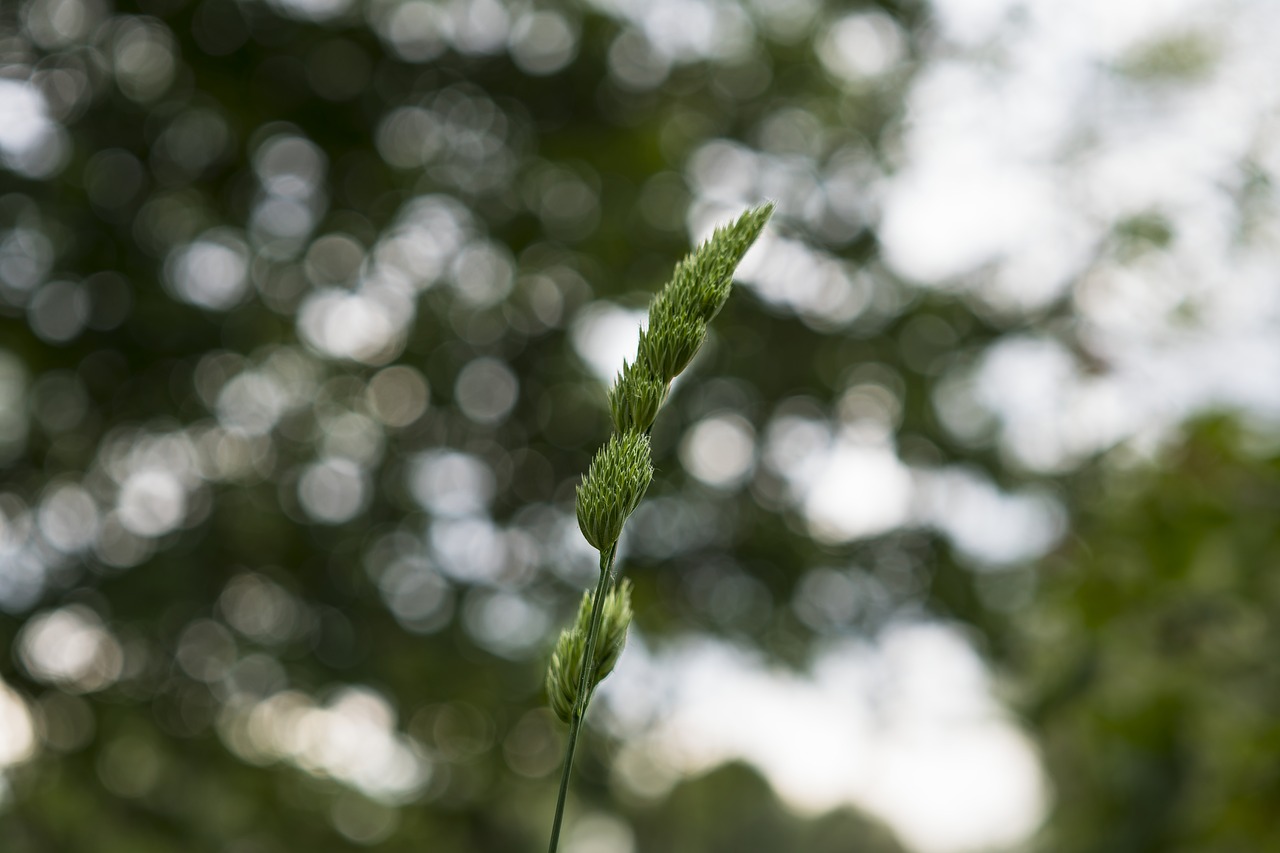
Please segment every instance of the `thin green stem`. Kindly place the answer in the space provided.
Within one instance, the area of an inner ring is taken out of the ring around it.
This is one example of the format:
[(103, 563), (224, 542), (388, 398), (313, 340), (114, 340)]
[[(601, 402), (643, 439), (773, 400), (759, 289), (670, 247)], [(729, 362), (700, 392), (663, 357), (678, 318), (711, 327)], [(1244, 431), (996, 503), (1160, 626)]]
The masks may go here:
[(594, 667), (595, 646), (602, 619), (604, 601), (612, 579), (612, 571), (616, 548), (616, 543), (607, 553), (601, 552), (600, 575), (595, 591), (580, 676), (579, 687), (571, 720), (556, 808), (550, 840), (549, 853), (556, 853), (576, 745), (591, 693), (590, 685)]

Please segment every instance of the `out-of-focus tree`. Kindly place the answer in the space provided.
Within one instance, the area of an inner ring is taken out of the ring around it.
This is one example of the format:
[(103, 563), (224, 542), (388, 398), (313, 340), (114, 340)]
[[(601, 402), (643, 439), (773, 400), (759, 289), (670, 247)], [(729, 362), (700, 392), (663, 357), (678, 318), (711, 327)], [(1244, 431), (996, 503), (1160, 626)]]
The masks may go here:
[[(572, 489), (609, 427), (604, 391), (660, 278), (711, 226), (768, 197), (779, 207), (707, 344), (652, 432), (657, 477), (626, 541), (639, 638), (651, 648), (694, 632), (757, 650), (768, 663), (802, 669), (829, 644), (911, 620), (950, 619), (1027, 688), (1060, 805), (1043, 837), (1050, 849), (1173, 849), (1222, 837), (1265, 850), (1267, 776), (1245, 739), (1265, 749), (1269, 614), (1266, 517), (1274, 466), (1223, 438), (1196, 437), (1166, 473), (1091, 461), (1099, 450), (1165, 430), (1202, 402), (1155, 365), (1206, 365), (1199, 342), (1229, 340), (1241, 357), (1196, 380), (1225, 408), (1271, 399), (1238, 377), (1265, 358), (1266, 311), (1242, 309), (1262, 287), (1277, 215), (1264, 86), (1239, 99), (1195, 96), (1241, 72), (1225, 44), (1247, 44), (1253, 6), (1217, 42), (1194, 30), (1164, 39), (1119, 32), (1040, 50), (1057, 26), (1051, 4), (964, 16), (953, 3), (683, 0), (135, 0), (25, 0), (0, 4), (0, 649), (0, 847), (22, 853), (57, 851), (516, 850), (543, 844), (563, 737), (540, 694), (548, 646), (595, 570), (573, 518)], [(627, 850), (732, 849), (895, 849), (877, 825), (846, 810), (802, 821), (740, 766), (682, 783), (619, 769), (619, 741), (637, 721), (615, 711), (583, 743), (577, 831)], [(1193, 121), (1140, 124), (1185, 102), (1201, 112), (1238, 106), (1190, 169), (1176, 150), (1128, 148), (1135, 140), (1188, 141)], [(1154, 192), (1134, 176), (1145, 161), (1164, 165)]]
[(1273, 817), (1280, 781), (1269, 759), (1280, 733), (1273, 711), (1280, 685), (1280, 668), (1272, 651), (1278, 641), (1275, 615), (1280, 609), (1280, 527), (1276, 523), (1280, 481), (1272, 439), (1222, 420), (1202, 423), (1154, 460), (1131, 460), (1082, 476), (1080, 519), (1072, 543), (1044, 567), (1043, 584), (1011, 645), (1033, 687), (1027, 713), (1039, 731), (1058, 799), (1047, 850), (1086, 851), (1266, 849), (1280, 842)]
[[(892, 47), (877, 82), (848, 91), (815, 56), (825, 27), (844, 13), (821, 5), (457, 3), (30, 0), (0, 11), (4, 174), (0, 211), (0, 600), (7, 729), (5, 847), (14, 850), (287, 850), (363, 844), (389, 849), (524, 850), (544, 836), (561, 736), (542, 706), (541, 673), (552, 629), (573, 609), (589, 559), (573, 538), (572, 487), (608, 427), (599, 362), (608, 360), (614, 323), (642, 305), (699, 229), (739, 201), (698, 198), (697, 181), (741, 181), (734, 195), (780, 198), (795, 229), (819, 228), (803, 315), (739, 295), (697, 366), (697, 393), (678, 394), (654, 437), (664, 478), (635, 556), (643, 622), (652, 633), (693, 626), (763, 643), (800, 661), (810, 630), (785, 609), (808, 538), (745, 490), (755, 438), (785, 399), (801, 418), (816, 417), (856, 361), (894, 358), (893, 337), (876, 337), (906, 301), (890, 276), (853, 280), (853, 263), (874, 253), (859, 192), (818, 205), (809, 164), (853, 179), (876, 171), (876, 139), (895, 114), (911, 11), (891, 8), (867, 19)], [(694, 478), (681, 473), (680, 448), (727, 433), (734, 456)], [(731, 139), (762, 138), (795, 164), (760, 174)], [(743, 591), (740, 604), (705, 610), (710, 587)], [(766, 805), (779, 838), (813, 831)], [(815, 336), (813, 325), (857, 326), (853, 339)], [(599, 755), (591, 800), (605, 802)]]
[(779, 850), (799, 845), (804, 849), (829, 853), (854, 850), (870, 853), (898, 853), (903, 849), (884, 828), (868, 824), (865, 818), (848, 810), (835, 810), (815, 820), (803, 820), (788, 812), (773, 796), (766, 783), (749, 767), (741, 764), (728, 764), (700, 777), (679, 784), (657, 809), (640, 813), (635, 819), (639, 844), (644, 850), (669, 850), (675, 853), (723, 853), (750, 849)]

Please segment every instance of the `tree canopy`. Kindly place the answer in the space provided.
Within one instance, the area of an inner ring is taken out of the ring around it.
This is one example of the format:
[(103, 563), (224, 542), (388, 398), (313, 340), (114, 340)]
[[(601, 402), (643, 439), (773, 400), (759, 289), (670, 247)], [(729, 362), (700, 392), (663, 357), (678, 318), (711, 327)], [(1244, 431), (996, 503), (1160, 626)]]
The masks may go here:
[(1274, 87), (1248, 85), (1274, 60), (1250, 33), (1276, 33), (1274, 15), (1244, 7), (1207, 23), (1134, 13), (1081, 36), (1067, 13), (1000, 2), (985, 17), (959, 3), (689, 0), (25, 0), (0, 7), (0, 647), (0, 846), (9, 851), (527, 850), (544, 843), (564, 734), (542, 689), (553, 642), (595, 575), (595, 554), (578, 533), (573, 493), (612, 424), (606, 388), (629, 357), (648, 302), (690, 247), (753, 204), (777, 206), (699, 353), (651, 428), (654, 478), (619, 547), (633, 589), (633, 638), (579, 752), (572, 849), (894, 851), (929, 845), (870, 795), (809, 813), (750, 755), (672, 766), (651, 739), (682, 694), (656, 670), (692, 642), (739, 650), (764, 672), (807, 674), (906, 625), (941, 625), (980, 662), (983, 697), (1048, 780), (1026, 844), (1049, 851), (1263, 850), (1275, 846), (1278, 551), (1275, 230)]

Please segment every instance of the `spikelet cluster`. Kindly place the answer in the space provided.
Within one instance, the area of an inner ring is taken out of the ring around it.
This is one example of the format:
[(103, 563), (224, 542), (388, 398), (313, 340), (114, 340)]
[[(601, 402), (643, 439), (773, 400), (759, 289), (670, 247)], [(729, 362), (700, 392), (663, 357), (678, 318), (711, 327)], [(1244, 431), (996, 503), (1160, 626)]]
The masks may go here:
[(647, 328), (641, 331), (636, 364), (624, 366), (610, 395), (610, 408), (618, 431), (649, 430), (666, 395), (670, 382), (686, 368), (705, 341), (708, 324), (723, 307), (731, 290), (733, 273), (747, 251), (757, 238), (773, 212), (773, 204), (769, 203), (748, 211), (732, 223), (716, 230), (711, 237), (678, 264), (671, 280), (654, 299), (649, 307)]
[(746, 212), (733, 223), (719, 228), (694, 252), (677, 265), (672, 281), (655, 300), (650, 312), (651, 327), (660, 302), (668, 302), (660, 307), (665, 316), (681, 315), (708, 323), (717, 315), (727, 300), (731, 289), (733, 273), (750, 247), (758, 237), (773, 212), (773, 203), (768, 203)]
[[(606, 572), (626, 520), (638, 505), (653, 478), (649, 432), (668, 394), (671, 381), (688, 366), (706, 339), (708, 323), (718, 314), (730, 294), (733, 272), (770, 217), (774, 208), (771, 202), (746, 212), (736, 221), (721, 228), (676, 266), (672, 279), (652, 301), (647, 329), (641, 331), (636, 362), (625, 364), (609, 394), (609, 405), (616, 432), (598, 451), (576, 493), (576, 512), (582, 534), (602, 555), (601, 572)], [(593, 593), (585, 593), (575, 625), (561, 633), (552, 657), (546, 683), (550, 705), (561, 719), (570, 723), (576, 705), (589, 638)], [(612, 669), (622, 649), (631, 615), (629, 582), (625, 580), (606, 593), (591, 666), (588, 694)]]
[(668, 385), (639, 366), (639, 362), (631, 365), (624, 361), (624, 365), (609, 393), (609, 406), (616, 430), (621, 434), (629, 431), (648, 432), (668, 394)]
[[(553, 653), (546, 680), (546, 689), (551, 708), (562, 721), (570, 723), (580, 687), (582, 667), (594, 595), (589, 591), (584, 593), (574, 626), (562, 631)], [(630, 581), (624, 579), (606, 595), (588, 691), (593, 690), (614, 668), (625, 644), (627, 629), (632, 618)]]
[(652, 479), (653, 473), (649, 438), (645, 433), (629, 432), (613, 435), (597, 453), (576, 493), (577, 518), (584, 537), (599, 551), (606, 552), (616, 544), (626, 520), (639, 504)]

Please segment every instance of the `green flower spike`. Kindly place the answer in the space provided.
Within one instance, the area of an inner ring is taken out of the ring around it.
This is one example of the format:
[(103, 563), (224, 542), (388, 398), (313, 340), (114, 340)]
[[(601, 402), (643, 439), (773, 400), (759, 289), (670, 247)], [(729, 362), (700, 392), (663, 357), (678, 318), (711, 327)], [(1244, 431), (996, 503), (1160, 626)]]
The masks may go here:
[(576, 507), (579, 524), (584, 537), (603, 554), (616, 544), (626, 520), (638, 505), (653, 477), (649, 437), (643, 433), (628, 432), (614, 435), (597, 453), (576, 493)]
[(653, 476), (648, 432), (667, 395), (670, 382), (687, 367), (706, 338), (708, 322), (722, 309), (731, 289), (734, 270), (771, 215), (774, 206), (770, 202), (747, 212), (730, 225), (716, 230), (711, 238), (677, 265), (672, 279), (652, 301), (647, 329), (641, 331), (636, 362), (624, 365), (608, 398), (616, 432), (598, 452), (577, 492), (577, 520), (586, 539), (600, 551), (600, 575), (594, 593), (585, 594), (574, 625), (559, 636), (546, 681), (549, 702), (559, 718), (570, 724), (548, 853), (557, 853), (574, 754), (585, 713), (595, 686), (609, 673), (621, 652), (631, 614), (628, 582), (622, 581), (612, 593), (616, 545), (627, 517), (635, 510)]
[[(593, 601), (592, 592), (584, 592), (575, 624), (572, 628), (562, 631), (553, 653), (546, 680), (546, 689), (550, 706), (562, 722), (570, 723), (577, 701), (581, 678), (582, 661), (585, 654), (585, 639), (588, 632)], [(631, 582), (625, 579), (606, 595), (599, 636), (595, 650), (589, 691), (593, 691), (613, 670), (622, 652), (632, 615), (630, 600)]]
[(668, 385), (638, 364), (629, 364), (624, 361), (623, 369), (618, 376), (613, 387), (609, 392), (609, 404), (615, 427), (618, 432), (636, 431), (645, 432), (649, 430), (666, 398), (668, 390)]

